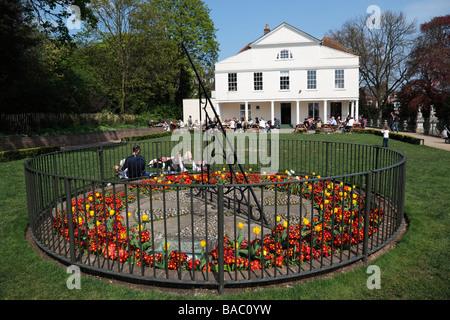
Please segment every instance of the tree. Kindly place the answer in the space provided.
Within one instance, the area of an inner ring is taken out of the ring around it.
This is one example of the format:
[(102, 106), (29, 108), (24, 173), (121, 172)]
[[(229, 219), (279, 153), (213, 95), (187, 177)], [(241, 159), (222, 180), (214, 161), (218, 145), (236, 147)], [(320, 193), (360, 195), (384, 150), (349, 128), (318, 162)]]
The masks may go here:
[(92, 0), (92, 10), (97, 19), (97, 25), (90, 30), (99, 38), (106, 43), (107, 43), (116, 56), (117, 62), (120, 72), (120, 113), (125, 113), (125, 106), (129, 76), (130, 72), (131, 51), (136, 37), (135, 23), (136, 13), (139, 9), (140, 0)]
[(420, 34), (417, 38), (409, 60), (412, 76), (411, 80), (403, 87), (402, 94), (403, 99), (402, 104), (409, 108), (410, 113), (416, 113), (419, 107), (422, 107), (422, 112), (425, 116), (429, 115), (431, 105), (433, 105), (440, 119), (450, 120), (449, 92), (450, 74), (450, 15), (436, 17), (420, 26)]
[(68, 9), (72, 6), (76, 7), (78, 18), (87, 23), (95, 23), (89, 4), (91, 0), (27, 0), (25, 6), (27, 14), (33, 17), (34, 21), (39, 25), (41, 31), (56, 38), (60, 41), (66, 42), (70, 42), (72, 38), (67, 27), (67, 21), (70, 16)]
[(158, 9), (158, 15), (164, 22), (169, 38), (177, 48), (176, 54), (178, 75), (174, 85), (176, 89), (175, 99), (175, 103), (181, 106), (183, 98), (191, 96), (193, 92), (197, 88), (193, 86), (193, 73), (187, 59), (182, 46), (184, 44), (192, 58), (197, 64), (196, 68), (207, 75), (213, 69), (218, 57), (218, 43), (215, 39), (216, 37), (214, 24), (209, 15), (210, 11), (202, 0), (149, 0), (152, 6)]
[(371, 28), (368, 27), (367, 16), (362, 16), (348, 20), (344, 24), (341, 28), (335, 31), (330, 31), (330, 36), (357, 54), (360, 58), (360, 85), (368, 87), (376, 98), (379, 109), (379, 116), (381, 119), (381, 107), (385, 105), (389, 96), (399, 89), (406, 81), (409, 78), (411, 69), (407, 62), (408, 55), (413, 42), (412, 36), (415, 31), (415, 21), (409, 23), (402, 12), (396, 13), (389, 10), (379, 14), (379, 25)]

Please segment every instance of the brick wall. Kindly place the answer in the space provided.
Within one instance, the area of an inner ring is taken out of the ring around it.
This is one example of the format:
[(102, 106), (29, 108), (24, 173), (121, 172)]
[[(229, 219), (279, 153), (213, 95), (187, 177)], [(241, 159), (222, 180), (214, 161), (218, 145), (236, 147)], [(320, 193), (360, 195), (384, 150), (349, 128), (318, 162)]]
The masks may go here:
[(23, 149), (44, 146), (53, 146), (68, 147), (80, 145), (93, 144), (107, 142), (119, 141), (124, 137), (140, 135), (164, 131), (162, 127), (151, 127), (153, 128), (133, 129), (99, 132), (70, 134), (50, 136), (17, 137), (9, 138), (0, 138), (0, 151)]

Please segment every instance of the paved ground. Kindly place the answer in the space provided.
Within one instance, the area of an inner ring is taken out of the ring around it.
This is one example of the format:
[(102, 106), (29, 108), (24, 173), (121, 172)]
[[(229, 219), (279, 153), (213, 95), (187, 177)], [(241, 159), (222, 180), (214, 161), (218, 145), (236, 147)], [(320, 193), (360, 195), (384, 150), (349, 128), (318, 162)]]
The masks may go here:
[[(450, 144), (446, 144), (445, 139), (439, 138), (441, 137), (430, 136), (422, 134), (408, 132), (404, 133), (400, 132), (399, 133), (415, 137), (416, 138), (423, 139), (424, 141), (423, 143), (424, 145), (440, 149), (448, 151), (450, 151)], [(294, 129), (280, 129), (280, 133), (292, 133)], [(313, 134), (315, 132), (311, 131), (307, 133), (309, 134)], [(377, 129), (375, 128), (370, 128), (373, 129)]]

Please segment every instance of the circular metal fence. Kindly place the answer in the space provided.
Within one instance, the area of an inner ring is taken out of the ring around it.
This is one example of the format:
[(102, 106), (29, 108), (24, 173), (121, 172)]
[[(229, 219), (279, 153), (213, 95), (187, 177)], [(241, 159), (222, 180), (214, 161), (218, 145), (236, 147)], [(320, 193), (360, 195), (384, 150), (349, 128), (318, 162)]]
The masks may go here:
[[(184, 145), (182, 166), (155, 165), (154, 159), (172, 155), (179, 141), (140, 142), (140, 148), (147, 165), (145, 175), (135, 179), (120, 179), (112, 168), (132, 153), (132, 145), (126, 143), (45, 154), (24, 162), (30, 229), (35, 243), (49, 255), (69, 265), (76, 265), (86, 272), (115, 277), (126, 281), (160, 285), (215, 288), (222, 292), (224, 288), (286, 281), (329, 271), (362, 259), (382, 248), (399, 232), (404, 220), (404, 205), (406, 157), (399, 152), (382, 147), (345, 143), (280, 139), (263, 144), (249, 144), (248, 139), (234, 139), (233, 144), (239, 160), (208, 148), (209, 141)], [(270, 161), (277, 164), (276, 168), (267, 165)]]

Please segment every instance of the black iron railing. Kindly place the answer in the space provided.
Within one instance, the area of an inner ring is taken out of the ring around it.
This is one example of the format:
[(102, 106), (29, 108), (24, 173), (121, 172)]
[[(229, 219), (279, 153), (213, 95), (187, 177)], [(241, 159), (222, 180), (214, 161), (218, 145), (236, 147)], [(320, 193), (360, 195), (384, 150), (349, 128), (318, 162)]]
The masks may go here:
[[(385, 246), (399, 231), (403, 222), (406, 157), (397, 151), (373, 146), (342, 143), (279, 139), (276, 150), (272, 148), (271, 153), (279, 155), (279, 169), (277, 173), (266, 174), (261, 163), (248, 163), (253, 151), (245, 142), (238, 148), (238, 141), (234, 141), (236, 150), (242, 153), (242, 172), (231, 173), (223, 163), (210, 163), (209, 171), (193, 171), (190, 162), (185, 162), (187, 172), (165, 172), (166, 168), (147, 168), (147, 174), (138, 179), (119, 179), (112, 167), (130, 153), (132, 145), (122, 144), (52, 153), (31, 159), (24, 164), (31, 235), (40, 248), (50, 255), (69, 265), (77, 265), (85, 271), (112, 276), (129, 281), (164, 285), (217, 288), (221, 293), (225, 287), (244, 286), (291, 280), (337, 268), (362, 259)], [(178, 141), (140, 142), (143, 157), (148, 161), (171, 153)], [(197, 158), (195, 144), (200, 142), (192, 139), (193, 158)]]

